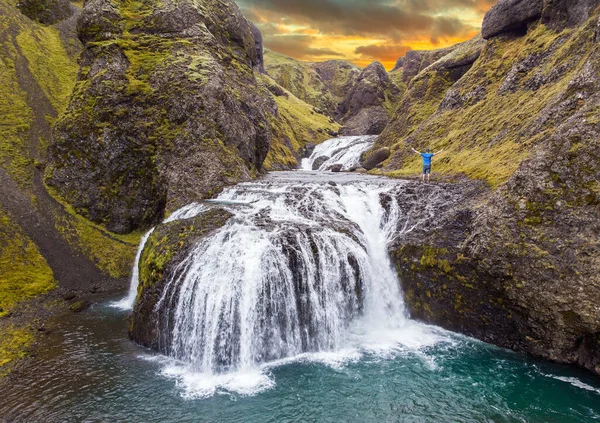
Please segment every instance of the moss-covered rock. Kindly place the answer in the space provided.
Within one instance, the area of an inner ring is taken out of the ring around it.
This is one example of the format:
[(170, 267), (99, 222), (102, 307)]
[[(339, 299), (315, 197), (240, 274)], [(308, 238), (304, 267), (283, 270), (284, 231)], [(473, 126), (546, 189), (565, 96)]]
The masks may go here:
[(362, 71), (355, 82), (350, 88), (336, 110), (335, 114), (336, 118), (344, 127), (341, 132), (344, 135), (377, 135), (381, 133), (388, 123), (390, 117), (394, 111), (402, 92), (390, 78), (382, 64), (378, 62), (373, 62)]
[(113, 2), (95, 0), (86, 4), (79, 23), (80, 38), (86, 43), (77, 83), (68, 110), (57, 122), (50, 151), (47, 182), (82, 215), (114, 232), (125, 233), (154, 224), (169, 210), (210, 195), (226, 185), (250, 178), (262, 169), (271, 138), (266, 111), (275, 112), (275, 101), (262, 95), (254, 71), (259, 62), (251, 27), (233, 2), (184, 0), (159, 4), (130, 1)]
[(51, 25), (69, 18), (75, 13), (76, 9), (70, 2), (69, 0), (20, 0), (17, 4), (17, 6), (24, 15), (31, 19), (47, 25)]
[(175, 272), (178, 265), (203, 238), (224, 225), (233, 215), (227, 211), (219, 208), (213, 209), (193, 218), (159, 225), (148, 239), (139, 263), (139, 283), (137, 300), (130, 324), (130, 336), (137, 342), (145, 346), (158, 350), (159, 335), (154, 312), (155, 306), (161, 295), (165, 284)]

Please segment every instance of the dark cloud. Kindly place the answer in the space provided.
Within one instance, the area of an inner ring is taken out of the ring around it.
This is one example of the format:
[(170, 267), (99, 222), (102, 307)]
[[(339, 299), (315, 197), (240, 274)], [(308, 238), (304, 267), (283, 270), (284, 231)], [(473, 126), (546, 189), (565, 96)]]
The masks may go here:
[[(465, 40), (475, 35), (484, 12), (497, 0), (237, 0), (247, 17), (258, 25), (265, 36), (265, 45), (273, 50), (299, 58), (308, 59), (312, 56), (343, 56), (339, 50), (359, 55), (348, 59), (364, 61), (371, 58), (391, 62), (401, 55), (416, 42), (421, 49), (424, 45), (441, 46)], [(356, 49), (356, 43), (351, 47), (330, 47), (322, 41), (328, 38), (333, 42), (352, 38), (364, 39), (364, 45)], [(321, 36), (313, 39), (311, 34)], [(304, 37), (297, 37), (301, 33)]]
[(265, 37), (264, 42), (271, 50), (290, 56), (300, 59), (309, 59), (315, 56), (330, 56), (343, 57), (343, 54), (327, 48), (316, 48), (312, 47), (314, 40), (314, 36), (295, 34), (294, 35), (276, 36), (269, 36)]
[(355, 49), (354, 53), (360, 55), (362, 59), (373, 59), (385, 62), (392, 62), (405, 55), (409, 51), (413, 49), (409, 46), (403, 45), (391, 45), (393, 44), (378, 45), (374, 44), (372, 45), (361, 46)]

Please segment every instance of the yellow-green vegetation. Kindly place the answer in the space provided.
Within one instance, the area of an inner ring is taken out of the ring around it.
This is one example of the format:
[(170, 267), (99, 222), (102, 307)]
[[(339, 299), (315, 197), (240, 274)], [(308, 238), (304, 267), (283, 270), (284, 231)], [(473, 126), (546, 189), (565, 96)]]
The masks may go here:
[[(336, 61), (325, 63), (317, 63), (305, 62), (265, 49), (264, 59), (266, 71), (277, 83), (303, 101), (331, 115), (335, 110), (338, 103), (342, 101), (345, 96), (348, 82), (359, 73), (359, 68), (346, 62)], [(332, 81), (325, 81), (321, 78), (316, 70), (320, 65), (329, 67), (328, 72), (333, 72)]]
[[(57, 28), (47, 27), (30, 20), (16, 9), (16, 1), (0, 0), (0, 164), (21, 187), (31, 187), (34, 159), (31, 154), (36, 152), (43, 157), (43, 151), (37, 151), (39, 146), (30, 144), (39, 140), (31, 138), (30, 133), (33, 129), (37, 114), (42, 113), (36, 108), (41, 105), (27, 103), (35, 90), (41, 89), (55, 110), (42, 112), (56, 114), (65, 109), (71, 91), (74, 85), (77, 69), (76, 60), (68, 55), (61, 40)], [(23, 70), (23, 66), (28, 69), (35, 81), (27, 81), (27, 76)], [(52, 116), (40, 116), (44, 119), (52, 120)], [(47, 138), (50, 134), (41, 134)], [(38, 84), (39, 88), (29, 82)]]
[(56, 112), (60, 113), (65, 110), (77, 76), (78, 64), (67, 54), (57, 28), (37, 25), (27, 31), (21, 32), (16, 38), (19, 48), (27, 60), (29, 68), (36, 81), (52, 104)]
[[(264, 165), (266, 169), (271, 170), (285, 167), (289, 168), (298, 166), (297, 154), (304, 146), (310, 143), (318, 143), (330, 138), (329, 131), (337, 132), (340, 126), (325, 115), (315, 112), (312, 106), (299, 99), (287, 90), (283, 90), (283, 95), (274, 95), (278, 108), (278, 116), (268, 115), (272, 131), (271, 145)], [(263, 74), (260, 79), (267, 87), (277, 84), (269, 77)]]
[[(531, 151), (532, 147), (552, 134), (558, 122), (550, 119), (539, 124), (534, 123), (549, 105), (557, 104), (560, 97), (568, 95), (569, 83), (577, 71), (581, 69), (587, 58), (586, 46), (593, 42), (594, 33), (590, 25), (575, 32), (567, 30), (557, 34), (542, 24), (537, 24), (523, 37), (499, 38), (488, 41), (480, 58), (454, 87), (448, 69), (430, 67), (413, 80), (393, 121), (378, 142), (391, 147), (396, 157), (391, 161), (396, 169), (390, 172), (390, 176), (406, 176), (420, 173), (422, 163), (420, 157), (410, 152), (409, 147), (420, 149), (446, 150), (434, 160), (434, 171), (443, 174), (463, 173), (471, 177), (485, 180), (495, 187), (505, 183)], [(514, 64), (536, 60), (535, 65), (520, 73), (512, 71), (516, 80), (513, 89), (501, 89)], [(462, 100), (458, 107), (439, 109), (440, 104), (451, 86), (452, 94)], [(466, 43), (448, 56), (460, 61), (461, 55), (471, 54), (472, 45)], [(477, 98), (477, 90), (484, 90), (481, 98)], [(536, 80), (551, 82), (536, 85)], [(535, 129), (528, 131), (527, 127), (535, 125)], [(536, 88), (526, 88), (527, 84)]]
[(18, 302), (49, 292), (55, 287), (55, 283), (52, 271), (36, 246), (10, 218), (4, 211), (0, 210), (0, 317), (9, 313)]
[(26, 349), (30, 346), (33, 341), (33, 336), (27, 328), (19, 328), (14, 326), (10, 326), (2, 330), (2, 336), (0, 336), (0, 377), (5, 376), (8, 372), (8, 365), (16, 360), (25, 356), (26, 354)]
[(129, 276), (136, 252), (142, 233), (136, 232), (125, 235), (116, 234), (108, 231), (102, 226), (94, 223), (76, 213), (71, 205), (63, 201), (51, 187), (47, 187), (48, 192), (63, 205), (66, 214), (57, 213), (55, 225), (61, 234), (75, 249), (80, 251), (96, 264), (105, 274), (115, 278), (121, 278)]

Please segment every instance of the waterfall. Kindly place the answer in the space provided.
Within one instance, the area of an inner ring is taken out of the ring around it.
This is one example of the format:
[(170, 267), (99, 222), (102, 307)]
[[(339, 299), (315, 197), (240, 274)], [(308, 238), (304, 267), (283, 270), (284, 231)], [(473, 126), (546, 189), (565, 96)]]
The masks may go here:
[(325, 171), (331, 166), (337, 164), (342, 164), (342, 170), (348, 170), (360, 164), (360, 157), (363, 152), (371, 148), (376, 140), (377, 136), (346, 136), (328, 140), (316, 146), (313, 152), (309, 158), (303, 159), (300, 167), (304, 170), (316, 170)]
[(409, 214), (401, 213), (396, 197), (406, 182), (364, 177), (354, 179), (351, 174), (338, 175), (333, 179), (319, 179), (309, 173), (293, 172), (272, 175), (264, 180), (241, 184), (226, 190), (215, 200), (220, 204), (234, 204), (228, 208), (234, 215), (225, 226), (200, 242), (175, 268), (155, 308), (156, 320), (161, 333), (160, 348), (168, 356), (188, 364), (191, 371), (206, 375), (216, 375), (255, 368), (261, 364), (309, 352), (335, 351), (347, 346), (356, 333), (402, 328), (409, 324), (397, 278), (387, 253), (387, 246), (404, 228), (411, 227)]
[[(133, 310), (137, 296), (137, 292), (139, 284), (139, 263), (142, 253), (149, 238), (155, 228), (153, 228), (142, 236), (136, 255), (132, 271), (132, 275), (130, 281), (130, 287), (127, 296), (118, 301), (111, 303), (111, 306), (123, 310)], [(201, 213), (205, 208), (202, 204), (196, 203), (191, 203), (171, 214), (163, 223), (167, 223), (177, 220), (191, 218)]]

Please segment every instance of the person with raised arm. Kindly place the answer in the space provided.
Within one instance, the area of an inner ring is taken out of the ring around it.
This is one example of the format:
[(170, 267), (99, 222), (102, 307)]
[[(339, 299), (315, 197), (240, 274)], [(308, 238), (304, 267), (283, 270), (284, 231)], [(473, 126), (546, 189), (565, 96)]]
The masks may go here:
[(422, 157), (423, 161), (423, 166), (422, 181), (425, 182), (425, 176), (427, 176), (427, 182), (430, 183), (430, 178), (432, 162), (432, 158), (437, 154), (439, 154), (444, 151), (443, 149), (433, 154), (428, 147), (425, 152), (421, 153), (413, 148), (410, 149)]

